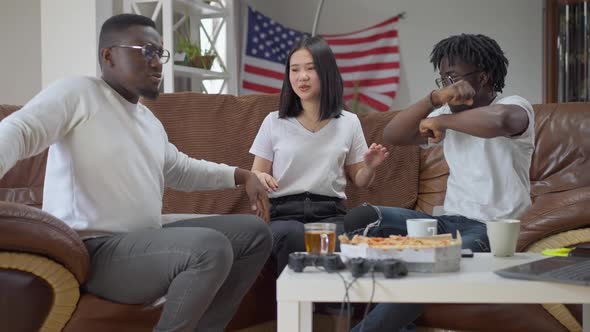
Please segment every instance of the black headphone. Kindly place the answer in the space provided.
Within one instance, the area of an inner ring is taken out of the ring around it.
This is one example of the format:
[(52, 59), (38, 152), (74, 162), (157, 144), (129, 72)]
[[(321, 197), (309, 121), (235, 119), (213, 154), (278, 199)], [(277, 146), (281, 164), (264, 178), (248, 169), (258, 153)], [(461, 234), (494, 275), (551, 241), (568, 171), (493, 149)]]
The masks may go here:
[(379, 226), (382, 219), (382, 211), (377, 207), (368, 203), (363, 203), (362, 205), (352, 210), (345, 216), (344, 225), (345, 232), (351, 236), (358, 234), (366, 236), (371, 228)]
[(372, 208), (375, 212), (377, 215), (377, 219), (371, 223), (368, 224), (365, 228), (363, 232), (363, 236), (367, 236), (369, 229), (375, 227), (380, 226), (380, 224), (383, 218), (382, 219), (382, 214), (381, 210), (377, 207), (371, 204), (367, 203), (363, 203), (363, 206), (368, 206)]

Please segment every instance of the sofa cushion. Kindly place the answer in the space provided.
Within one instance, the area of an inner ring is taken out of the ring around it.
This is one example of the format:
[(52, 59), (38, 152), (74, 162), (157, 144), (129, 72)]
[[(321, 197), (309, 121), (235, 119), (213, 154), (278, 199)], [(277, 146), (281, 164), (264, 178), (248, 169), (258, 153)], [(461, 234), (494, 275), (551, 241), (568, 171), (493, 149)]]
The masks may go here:
[(531, 194), (533, 198), (544, 194), (565, 191), (590, 186), (590, 126), (587, 121), (590, 117), (590, 105), (586, 103), (568, 103), (564, 104), (548, 104), (534, 105), (535, 113), (535, 150), (533, 157), (530, 175), (531, 181)]
[[(42, 204), (44, 176), (45, 176), (45, 168), (47, 157), (47, 149), (36, 156), (20, 161), (0, 179), (0, 201), (5, 201), (29, 205), (40, 208)], [(6, 105), (0, 105), (0, 121), (14, 111), (20, 109), (20, 106)]]
[(162, 217), (162, 224), (166, 224), (178, 221), (192, 219), (206, 217), (213, 216), (215, 215), (205, 214), (184, 214), (180, 213), (182, 214), (163, 214)]
[[(590, 186), (561, 192), (550, 193), (536, 197), (532, 206), (525, 213), (521, 218), (521, 232), (518, 241), (517, 250), (524, 251), (534, 244), (553, 235), (562, 234), (567, 231), (574, 230), (580, 228), (587, 228), (590, 223), (590, 193)], [(589, 242), (589, 238), (580, 238), (581, 243)], [(579, 243), (569, 243), (568, 245), (575, 245)]]
[(354, 207), (366, 202), (376, 205), (400, 207), (414, 209), (418, 196), (418, 181), (420, 174), (420, 148), (415, 146), (393, 146), (383, 143), (383, 129), (398, 112), (391, 112), (383, 113), (373, 112), (359, 115), (366, 141), (368, 145), (375, 143), (382, 144), (387, 147), (390, 155), (377, 170), (375, 179), (369, 187), (364, 189), (358, 188), (350, 181), (346, 189), (348, 207)]
[(443, 206), (446, 192), (446, 185), (449, 173), (448, 166), (445, 160), (442, 147), (432, 147), (434, 148), (422, 149), (420, 152), (420, 171), (418, 191), (418, 198), (415, 210), (426, 213), (432, 214), (435, 206)]
[[(260, 125), (267, 114), (277, 109), (278, 99), (276, 95), (255, 95), (239, 97), (228, 95), (213, 95), (193, 93), (162, 94), (158, 99), (141, 101), (162, 121), (170, 140), (181, 151), (192, 157), (250, 169), (253, 161), (253, 156), (248, 152)], [(243, 190), (219, 190), (188, 193), (167, 189), (164, 196), (163, 213), (193, 213), (208, 214), (251, 213)]]
[(151, 331), (156, 324), (161, 313), (162, 305), (154, 307), (149, 305), (133, 305), (116, 303), (96, 296), (89, 293), (84, 293), (81, 297), (74, 313), (66, 326), (62, 332), (100, 332), (104, 331), (119, 332), (144, 332)]
[(533, 243), (554, 234), (582, 227), (587, 227), (590, 216), (590, 211), (586, 208), (590, 202), (590, 142), (590, 126), (586, 125), (590, 116), (590, 108), (588, 103), (565, 103), (563, 104), (549, 104), (533, 105), (535, 112), (535, 149), (530, 170), (532, 206), (521, 218), (522, 222), (518, 248), (524, 250)]

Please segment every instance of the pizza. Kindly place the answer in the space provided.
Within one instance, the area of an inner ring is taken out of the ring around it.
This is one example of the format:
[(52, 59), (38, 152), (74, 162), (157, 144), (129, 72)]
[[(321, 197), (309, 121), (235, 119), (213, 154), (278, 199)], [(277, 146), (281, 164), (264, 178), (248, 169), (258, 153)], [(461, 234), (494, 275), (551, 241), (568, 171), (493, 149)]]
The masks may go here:
[(440, 235), (431, 237), (411, 237), (395, 235), (392, 235), (386, 238), (378, 237), (369, 237), (356, 235), (350, 240), (347, 235), (340, 235), (338, 238), (342, 244), (359, 245), (366, 245), (372, 248), (385, 249), (397, 249), (401, 250), (406, 249), (420, 249), (429, 248), (444, 247), (457, 244), (459, 240), (454, 240), (449, 234)]

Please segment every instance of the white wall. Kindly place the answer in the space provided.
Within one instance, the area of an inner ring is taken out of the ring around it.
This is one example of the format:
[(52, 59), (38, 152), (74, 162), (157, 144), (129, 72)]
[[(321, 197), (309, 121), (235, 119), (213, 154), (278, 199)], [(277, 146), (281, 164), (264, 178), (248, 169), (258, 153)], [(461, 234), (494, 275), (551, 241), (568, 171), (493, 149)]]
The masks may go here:
[(0, 80), (0, 104), (24, 104), (48, 84), (57, 79), (73, 75), (95, 75), (99, 72), (97, 62), (97, 39), (100, 26), (112, 13), (112, 3), (106, 0), (0, 0), (0, 44), (2, 48), (0, 55), (0, 72), (3, 76)]
[(98, 64), (98, 35), (104, 20), (112, 15), (112, 2), (104, 0), (53, 0), (49, 1), (41, 1), (41, 39), (42, 61), (42, 86), (45, 87), (52, 82), (61, 78), (79, 75), (94, 76), (100, 75), (100, 70)]
[[(318, 33), (331, 33), (346, 32), (369, 26), (404, 11), (407, 17), (399, 23), (401, 62), (401, 87), (392, 107), (399, 108), (408, 105), (434, 88), (433, 81), (436, 75), (428, 62), (428, 56), (435, 42), (452, 34), (464, 32), (485, 34), (497, 40), (506, 53), (510, 63), (505, 93), (518, 93), (534, 103), (542, 103), (542, 30), (543, 0), (368, 0), (364, 1), (350, 0), (326, 0), (318, 28)], [(0, 53), (0, 72), (4, 75), (0, 82), (0, 103), (23, 104), (41, 89), (41, 43), (40, 0), (0, 0), (0, 42), (4, 52)], [(248, 0), (255, 8), (284, 24), (297, 29), (310, 31), (318, 0)], [(86, 68), (96, 61), (96, 53), (78, 49), (79, 54), (61, 62), (62, 66), (46, 65), (53, 70), (74, 71), (79, 61), (88, 61)], [(74, 11), (68, 10), (59, 17), (64, 21), (72, 21)], [(114, 13), (120, 12), (121, 0), (114, 0)], [(87, 54), (88, 60), (77, 59), (80, 54)], [(76, 22), (80, 27), (88, 22)], [(45, 0), (50, 4), (57, 0)], [(100, 2), (109, 0), (95, 0)]]
[[(325, 0), (318, 28), (318, 33), (344, 33), (370, 26), (402, 12), (406, 12), (406, 18), (399, 22), (399, 36), (401, 59), (401, 69), (400, 88), (393, 105), (394, 109), (404, 107), (420, 98), (435, 88), (434, 81), (436, 74), (428, 61), (428, 55), (437, 41), (454, 34), (465, 33), (479, 33), (487, 35), (496, 40), (504, 50), (510, 62), (504, 94), (519, 94), (533, 103), (542, 103), (543, 37), (543, 0), (368, 0), (364, 1), (350, 0)], [(300, 30), (311, 32), (316, 8), (320, 0), (250, 0), (249, 2), (254, 8), (287, 26)]]
[(0, 58), (0, 104), (11, 104), (22, 105), (38, 92), (41, 88), (41, 55), (40, 48), (41, 42), (40, 13), (40, 0), (0, 0), (0, 43), (1, 47)]

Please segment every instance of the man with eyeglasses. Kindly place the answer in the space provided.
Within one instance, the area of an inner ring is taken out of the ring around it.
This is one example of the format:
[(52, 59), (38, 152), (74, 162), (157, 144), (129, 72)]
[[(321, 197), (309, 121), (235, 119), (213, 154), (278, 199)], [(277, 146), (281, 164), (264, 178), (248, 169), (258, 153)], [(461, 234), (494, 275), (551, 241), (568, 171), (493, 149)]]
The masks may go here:
[[(109, 18), (102, 26), (99, 39), (99, 58), (103, 78), (75, 77), (54, 83), (36, 96), (21, 109), (0, 122), (0, 178), (18, 161), (37, 154), (49, 147), (44, 190), (43, 209), (61, 219), (80, 234), (91, 258), (90, 275), (83, 287), (89, 292), (112, 301), (128, 304), (149, 304), (164, 296), (166, 300), (159, 320), (153, 331), (223, 331), (237, 309), (243, 296), (255, 279), (270, 254), (272, 238), (268, 227), (261, 218), (268, 219), (268, 197), (258, 178), (251, 171), (191, 158), (180, 152), (170, 143), (161, 123), (139, 100), (140, 96), (154, 98), (158, 97), (163, 63), (169, 60), (170, 53), (162, 48), (162, 41), (153, 21), (145, 16), (125, 14)], [(230, 188), (243, 184), (256, 215), (227, 215), (184, 220), (161, 226), (162, 198), (165, 186), (184, 191)]]
[[(517, 219), (531, 205), (529, 172), (534, 145), (534, 114), (531, 104), (522, 97), (514, 95), (503, 97), (498, 95), (504, 89), (508, 62), (497, 42), (484, 35), (461, 34), (444, 39), (436, 44), (430, 56), (431, 63), (441, 76), (434, 81), (438, 88), (395, 116), (384, 130), (384, 140), (393, 145), (420, 145), (425, 148), (442, 144), (445, 158), (449, 167), (449, 175), (444, 205), (441, 212), (434, 216), (417, 211), (392, 207), (378, 207), (382, 216), (379, 225), (367, 231), (370, 236), (385, 237), (392, 235), (407, 235), (406, 220), (413, 218), (437, 218), (437, 233), (461, 233), (463, 246), (475, 252), (489, 252), (489, 243), (486, 232), (486, 221), (500, 218)], [(379, 304), (363, 322), (363, 331), (397, 331), (418, 317), (422, 309), (421, 304)], [(345, 223), (358, 225), (363, 215), (375, 215), (367, 206), (350, 210)], [(360, 324), (352, 331), (360, 331)]]

